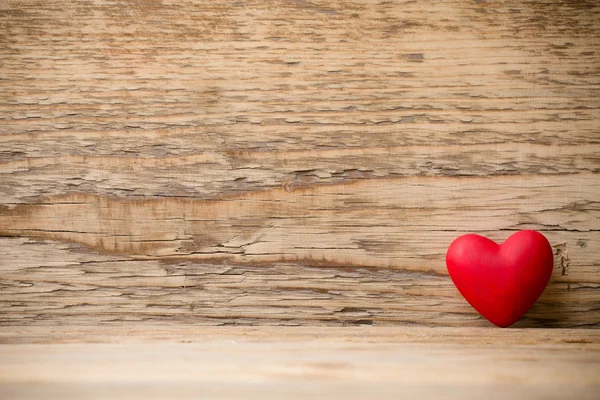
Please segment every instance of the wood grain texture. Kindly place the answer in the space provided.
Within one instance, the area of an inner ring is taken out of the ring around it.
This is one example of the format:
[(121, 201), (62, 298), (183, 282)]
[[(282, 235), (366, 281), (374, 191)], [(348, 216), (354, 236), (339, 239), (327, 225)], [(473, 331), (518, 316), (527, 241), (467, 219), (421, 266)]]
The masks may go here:
[[(523, 399), (596, 399), (600, 389), (600, 345), (598, 330), (586, 329), (521, 329), (502, 330), (491, 328), (313, 328), (206, 328), (202, 330), (171, 326), (156, 330), (108, 330), (95, 327), (81, 331), (69, 330), (68, 336), (98, 343), (56, 343), (64, 338), (61, 334), (51, 340), (44, 329), (45, 343), (0, 345), (0, 396), (13, 399), (56, 399), (163, 398), (252, 399), (309, 399), (316, 398), (349, 399), (409, 397), (419, 399), (445, 398), (450, 399), (510, 398)], [(24, 328), (31, 335), (35, 329)], [(0, 341), (6, 336), (2, 330)]]
[(66, 5), (58, 1), (10, 0), (0, 3), (0, 322), (4, 326), (122, 325), (131, 323), (316, 325), (405, 324), (459, 326), (487, 325), (456, 292), (445, 270), (444, 253), (453, 237), (473, 231), (500, 241), (519, 229), (539, 229), (555, 248), (555, 271), (548, 289), (518, 327), (600, 327), (600, 95), (600, 7), (594, 2), (451, 1), (447, 2), (378, 1), (87, 1)]

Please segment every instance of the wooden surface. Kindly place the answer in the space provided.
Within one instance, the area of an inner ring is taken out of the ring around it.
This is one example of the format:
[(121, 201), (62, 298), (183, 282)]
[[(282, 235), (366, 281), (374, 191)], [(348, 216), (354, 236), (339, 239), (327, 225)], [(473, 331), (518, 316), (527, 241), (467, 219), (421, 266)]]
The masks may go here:
[(598, 327), (600, 323), (600, 95), (600, 9), (595, 2), (450, 1), (446, 2), (312, 1), (111, 1), (6, 0), (0, 3), (0, 320), (3, 327), (159, 323), (195, 325), (397, 325), (488, 326), (457, 293), (446, 273), (443, 254), (454, 237), (473, 231), (500, 241), (521, 228), (539, 229), (555, 247), (556, 267), (550, 286), (519, 327)]
[[(0, 344), (0, 397), (10, 399), (92, 399), (137, 398), (160, 399), (180, 398), (227, 399), (366, 399), (430, 398), (435, 399), (597, 399), (600, 392), (600, 336), (596, 329), (531, 329), (461, 328), (381, 328), (371, 327), (321, 328), (287, 327), (279, 328), (205, 327), (201, 330), (184, 327), (157, 327), (153, 329), (137, 329), (112, 330), (92, 328), (75, 330), (49, 338), (47, 332), (29, 328), (12, 330), (7, 344)], [(8, 335), (4, 331), (0, 333), (0, 342), (5, 343)], [(44, 338), (33, 344), (29, 342), (41, 333)]]
[[(114, 1), (0, 0), (0, 399), (213, 398), (226, 399), (319, 398), (597, 399), (600, 392), (600, 281), (600, 8), (597, 2), (445, 1)], [(443, 257), (450, 242), (461, 233), (477, 232), (500, 242), (518, 229), (539, 229), (555, 250), (555, 272), (542, 298), (514, 329), (492, 329), (459, 295), (447, 275)]]

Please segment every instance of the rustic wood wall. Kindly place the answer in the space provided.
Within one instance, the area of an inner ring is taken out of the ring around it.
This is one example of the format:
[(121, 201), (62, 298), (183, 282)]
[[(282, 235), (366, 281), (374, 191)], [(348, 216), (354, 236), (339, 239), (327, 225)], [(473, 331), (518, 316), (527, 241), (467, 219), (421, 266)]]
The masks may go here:
[(518, 326), (600, 327), (600, 8), (595, 1), (285, 1), (93, 0), (66, 3), (58, 0), (3, 0), (0, 11), (0, 324), (40, 326), (138, 323), (338, 325), (342, 324), (488, 326), (458, 294), (447, 274), (443, 257), (452, 238), (471, 231), (502, 241), (516, 230), (530, 228), (542, 231), (556, 250), (555, 272), (545, 294)]

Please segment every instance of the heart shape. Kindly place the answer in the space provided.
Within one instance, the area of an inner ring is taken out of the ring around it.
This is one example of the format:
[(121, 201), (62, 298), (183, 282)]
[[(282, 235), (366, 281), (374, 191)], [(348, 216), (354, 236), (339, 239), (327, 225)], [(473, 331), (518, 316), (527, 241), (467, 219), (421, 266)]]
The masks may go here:
[(500, 327), (508, 327), (517, 321), (530, 309), (540, 296), (549, 282), (553, 267), (553, 251), (547, 239), (539, 232), (524, 229), (512, 235), (500, 245), (485, 237), (473, 234), (462, 235), (453, 241), (446, 254), (446, 263), (449, 274), (458, 290), (469, 303), (487, 320)]

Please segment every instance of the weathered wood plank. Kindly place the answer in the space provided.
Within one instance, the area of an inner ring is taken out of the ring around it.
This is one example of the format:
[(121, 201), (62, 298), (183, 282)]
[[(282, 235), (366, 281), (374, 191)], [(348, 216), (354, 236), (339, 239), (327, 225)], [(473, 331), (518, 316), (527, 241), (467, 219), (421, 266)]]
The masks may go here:
[[(41, 199), (22, 205), (5, 206), (0, 215), (0, 235), (25, 236), (79, 243), (103, 252), (178, 259), (227, 260), (252, 263), (301, 260), (349, 265), (397, 268), (444, 273), (443, 256), (452, 238), (463, 231), (513, 230), (531, 228), (549, 232), (559, 231), (564, 239), (583, 234), (596, 235), (600, 217), (600, 190), (596, 174), (545, 176), (528, 175), (474, 178), (452, 177), (426, 177), (387, 179), (362, 179), (351, 184), (311, 185), (296, 189), (285, 188), (244, 193), (238, 196), (206, 201), (173, 197), (149, 199), (118, 199), (81, 193)], [(581, 243), (574, 250), (584, 264), (593, 265), (596, 257), (586, 244)], [(493, 238), (501, 238), (505, 233), (491, 233)], [(541, 195), (553, 194), (540, 202)]]
[(29, 157), (0, 163), (0, 185), (5, 203), (23, 203), (35, 197), (85, 192), (109, 196), (144, 196), (210, 198), (229, 196), (251, 191), (261, 191), (284, 187), (288, 189), (316, 184), (347, 183), (362, 179), (417, 176), (491, 176), (525, 174), (537, 174), (546, 175), (597, 172), (600, 167), (600, 144), (576, 145), (545, 145), (525, 143), (505, 143), (494, 146), (488, 144), (472, 145), (430, 145), (356, 148), (320, 150), (256, 151), (201, 151), (197, 154), (155, 157), (95, 156), (88, 155), (45, 157)]
[(1, 325), (121, 324), (125, 321), (168, 321), (189, 324), (380, 324), (485, 325), (454, 289), (445, 272), (443, 257), (448, 244), (459, 234), (476, 231), (500, 241), (517, 229), (540, 229), (555, 247), (556, 263), (551, 285), (520, 326), (598, 326), (600, 322), (600, 184), (600, 7), (594, 2), (561, 2), (261, 1), (226, 2), (208, 1), (80, 2), (66, 6), (60, 1), (10, 0), (0, 3), (0, 231), (0, 319)]
[[(128, 257), (94, 254), (80, 247), (51, 242), (15, 238), (2, 240), (2, 256), (0, 264), (3, 278), (0, 299), (4, 310), (0, 322), (5, 325), (37, 325), (52, 326), (96, 324), (103, 323), (120, 325), (127, 322), (174, 322), (193, 325), (237, 324), (302, 325), (411, 324), (488, 326), (460, 296), (447, 276), (428, 270), (409, 270), (401, 268), (381, 268), (310, 260), (266, 263), (203, 262), (199, 260), (133, 260)], [(594, 267), (571, 262), (567, 250), (558, 257), (552, 281), (541, 299), (517, 326), (597, 326), (600, 322), (597, 313), (597, 305), (600, 301)], [(429, 264), (441, 268), (444, 261), (433, 259)], [(577, 245), (571, 242), (558, 249)], [(590, 242), (598, 243), (595, 235)]]

